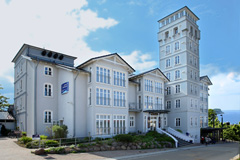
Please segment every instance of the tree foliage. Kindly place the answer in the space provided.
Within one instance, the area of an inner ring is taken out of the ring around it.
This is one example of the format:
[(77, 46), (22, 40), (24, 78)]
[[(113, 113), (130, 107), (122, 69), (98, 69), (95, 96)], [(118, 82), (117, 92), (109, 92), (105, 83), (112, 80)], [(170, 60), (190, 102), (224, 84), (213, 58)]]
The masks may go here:
[(220, 125), (220, 121), (218, 120), (217, 113), (212, 109), (208, 109), (208, 126), (213, 128), (213, 121), (214, 123), (214, 128), (218, 128)]
[[(8, 98), (4, 96), (0, 93), (0, 111), (5, 110), (7, 110), (5, 109), (9, 106), (8, 101), (9, 98)], [(3, 86), (2, 88), (0, 84), (0, 90), (4, 89), (3, 88)]]

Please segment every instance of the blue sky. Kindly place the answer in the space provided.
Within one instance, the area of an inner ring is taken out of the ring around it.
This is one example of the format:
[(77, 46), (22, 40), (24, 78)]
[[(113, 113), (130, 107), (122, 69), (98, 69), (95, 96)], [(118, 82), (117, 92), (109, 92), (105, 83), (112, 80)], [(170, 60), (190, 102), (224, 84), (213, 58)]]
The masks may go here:
[(0, 15), (1, 23), (0, 32), (1, 52), (0, 67), (0, 83), (5, 88), (1, 93), (10, 97), (10, 102), (13, 103), (13, 64), (11, 64), (11, 60), (23, 44), (26, 43), (76, 56), (78, 57), (76, 65), (92, 57), (117, 52), (139, 72), (154, 68), (159, 66), (159, 48), (157, 39), (158, 25), (157, 21), (169, 14), (185, 6), (187, 6), (201, 19), (197, 22), (201, 31), (200, 50), (200, 57), (201, 75), (209, 75), (214, 85), (210, 87), (210, 108), (221, 108), (226, 110), (233, 109), (240, 109), (240, 66), (239, 62), (240, 56), (238, 49), (240, 41), (240, 2), (237, 0), (197, 0), (193, 1), (185, 0), (126, 0), (117, 1), (103, 0), (82, 0), (60, 1), (55, 0), (49, 1), (45, 0), (34, 2), (27, 0), (23, 0), (19, 2), (16, 0), (0, 0)]

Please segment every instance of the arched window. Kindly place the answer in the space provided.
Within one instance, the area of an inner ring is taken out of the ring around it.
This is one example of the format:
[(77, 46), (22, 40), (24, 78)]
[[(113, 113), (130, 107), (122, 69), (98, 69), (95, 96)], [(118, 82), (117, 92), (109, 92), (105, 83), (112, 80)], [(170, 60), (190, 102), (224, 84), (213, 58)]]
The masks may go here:
[(53, 89), (52, 84), (46, 83), (44, 85), (44, 96), (46, 96), (51, 97), (52, 95), (52, 93)]
[(52, 67), (46, 66), (44, 68), (44, 74), (47, 75), (52, 76), (53, 75), (53, 71)]
[(52, 123), (53, 115), (52, 111), (50, 110), (45, 110), (44, 113), (44, 123)]

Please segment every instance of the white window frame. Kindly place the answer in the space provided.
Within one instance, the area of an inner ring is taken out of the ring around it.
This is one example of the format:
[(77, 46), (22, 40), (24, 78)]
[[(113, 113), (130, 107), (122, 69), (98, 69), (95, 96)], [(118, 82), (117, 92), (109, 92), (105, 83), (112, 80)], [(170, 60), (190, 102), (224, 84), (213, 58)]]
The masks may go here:
[(181, 108), (181, 100), (180, 99), (176, 99), (175, 102), (175, 107), (176, 109)]
[(153, 92), (154, 88), (153, 84), (154, 86), (153, 82), (154, 84), (154, 81), (150, 79), (146, 79), (145, 77), (144, 82), (144, 87), (145, 85), (144, 89), (145, 87), (145, 91), (149, 92)]
[[(108, 88), (96, 87), (95, 94), (95, 105), (98, 106), (105, 106), (112, 107), (111, 106), (111, 89)], [(98, 99), (97, 94), (97, 89), (99, 89), (99, 96), (98, 94), (99, 98), (102, 98), (103, 98), (103, 104), (100, 103), (101, 101), (101, 99), (99, 99), (99, 103), (98, 105), (97, 103)], [(104, 103), (104, 99), (105, 97), (104, 97), (105, 93), (104, 95), (104, 90), (106, 90), (106, 101), (106, 105)], [(103, 92), (102, 93), (103, 97), (100, 97), (101, 93), (100, 91), (102, 88)], [(108, 94), (107, 90), (108, 91), (109, 89), (109, 97), (107, 96)], [(109, 100), (108, 102), (107, 98), (109, 98)], [(108, 103), (109, 101), (109, 104)]]
[[(127, 95), (127, 93), (123, 91), (119, 90), (113, 90), (113, 107), (126, 107)], [(114, 94), (115, 92), (116, 94), (117, 95)], [(119, 99), (116, 98), (119, 97)]]
[(167, 101), (166, 102), (166, 107), (167, 109), (171, 109), (171, 101), (169, 100)]
[(190, 126), (193, 127), (193, 119), (194, 118), (190, 117)]
[(167, 74), (166, 72), (166, 76), (170, 81), (171, 79), (171, 73), (169, 71)]
[[(44, 83), (43, 88), (43, 96), (46, 97), (53, 97), (53, 85), (50, 83)], [(45, 85), (47, 85), (47, 93), (48, 93), (46, 96), (45, 93)], [(51, 86), (51, 96), (49, 96), (49, 90), (49, 86)]]
[(171, 52), (171, 47), (172, 46), (168, 45), (166, 47), (166, 54), (170, 54)]
[[(53, 77), (53, 68), (50, 66), (45, 65), (44, 67), (44, 71), (43, 72), (45, 76), (48, 76)], [(48, 74), (51, 72), (51, 75)], [(48, 70), (51, 69), (51, 71)], [(47, 72), (46, 70), (47, 67)]]
[(180, 70), (176, 70), (175, 73), (175, 80), (182, 78), (181, 77)]
[[(127, 77), (127, 73), (119, 70), (115, 70), (115, 69), (112, 71), (113, 75), (113, 84), (114, 86), (123, 87), (125, 88), (126, 86), (127, 80), (126, 82)], [(116, 78), (115, 77), (114, 71), (116, 74)], [(115, 78), (116, 80), (116, 84), (115, 82)], [(121, 77), (122, 74), (122, 79)]]
[(169, 86), (165, 89), (167, 89), (167, 94), (165, 95), (171, 95), (171, 87)]
[(179, 65), (180, 63), (180, 56), (178, 55), (176, 56), (175, 56), (174, 60), (175, 58), (175, 65)]
[[(101, 114), (97, 113), (96, 115), (95, 113), (95, 131), (96, 135), (110, 135), (111, 133), (111, 115), (109, 114)], [(100, 127), (100, 125), (102, 122), (103, 127)], [(99, 127), (97, 127), (97, 126), (97, 121), (99, 125)], [(102, 131), (99, 130), (102, 128)], [(105, 115), (106, 117), (105, 119), (104, 117)], [(103, 117), (102, 119), (101, 116), (103, 116)], [(98, 115), (98, 119), (97, 117)], [(108, 123), (109, 121), (109, 125)], [(104, 122), (105, 121), (107, 122)], [(104, 126), (105, 125), (107, 126)]]
[(129, 126), (133, 128), (134, 126), (135, 128), (135, 116), (134, 115), (130, 115), (129, 118)]
[(91, 106), (92, 106), (93, 93), (92, 88), (93, 87), (89, 87), (88, 90), (88, 105)]
[[(113, 117), (113, 132), (114, 135), (121, 134), (126, 134), (127, 130), (127, 115), (121, 114), (114, 114)], [(115, 125), (115, 121), (117, 126), (118, 125), (121, 127), (118, 127), (114, 126)], [(119, 124), (116, 123), (120, 122), (119, 123)], [(121, 124), (122, 126), (122, 127), (120, 126)], [(118, 117), (119, 115), (119, 119)], [(125, 130), (124, 128), (125, 126)], [(123, 118), (120, 118), (121, 117)]]
[[(97, 65), (96, 64), (95, 70), (96, 68), (95, 74), (96, 78), (95, 76), (95, 82), (97, 83), (111, 85), (111, 69), (103, 66)], [(106, 84), (104, 81), (104, 69), (106, 69), (106, 75), (107, 77), (108, 75), (108, 69), (109, 71), (109, 84), (108, 82), (108, 78), (106, 77)], [(97, 74), (97, 68), (99, 68), (99, 74)], [(102, 67), (102, 72), (103, 72), (102, 76), (101, 76), (100, 72), (101, 74), (101, 69)], [(101, 83), (101, 77), (103, 78)]]
[[(182, 118), (179, 117), (175, 118), (175, 127), (181, 127), (181, 119)], [(178, 120), (180, 121), (177, 121)], [(177, 122), (178, 122), (178, 123), (177, 124)], [(180, 125), (177, 125), (178, 124)]]
[(181, 92), (181, 88), (180, 84), (177, 84), (175, 87), (175, 93), (177, 94)]
[(162, 89), (163, 85), (162, 82), (156, 81), (155, 82), (155, 93), (163, 94), (162, 93)]
[(170, 59), (166, 59), (166, 68), (172, 67), (171, 66), (171, 60)]
[[(176, 51), (180, 50), (180, 41), (178, 41), (174, 43), (174, 50)], [(176, 47), (176, 45), (178, 42), (178, 47)]]
[[(43, 123), (46, 124), (51, 124), (53, 121), (53, 111), (51, 110), (44, 110), (43, 115)], [(49, 112), (51, 112), (51, 118), (49, 123), (49, 121)], [(45, 114), (47, 111), (47, 119), (45, 119)], [(44, 121), (47, 120), (47, 122)]]

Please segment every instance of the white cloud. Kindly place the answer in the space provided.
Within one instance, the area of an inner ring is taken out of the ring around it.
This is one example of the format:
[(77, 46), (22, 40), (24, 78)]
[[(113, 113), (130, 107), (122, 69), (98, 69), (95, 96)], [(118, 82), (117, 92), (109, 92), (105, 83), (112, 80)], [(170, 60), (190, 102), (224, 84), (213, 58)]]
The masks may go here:
[(140, 72), (152, 69), (157, 66), (157, 62), (152, 59), (151, 54), (146, 53), (144, 54), (139, 51), (133, 51), (132, 53), (128, 55), (124, 55), (122, 56), (124, 60), (125, 59), (136, 71), (140, 71)]
[(205, 67), (205, 69), (203, 73), (210, 73), (210, 80), (211, 80), (213, 84), (210, 88), (209, 95), (210, 93), (209, 102), (209, 107), (212, 108), (220, 108), (223, 110), (239, 110), (240, 108), (240, 72), (229, 71), (227, 72), (220, 72), (219, 68), (213, 65), (208, 65), (208, 71)]

